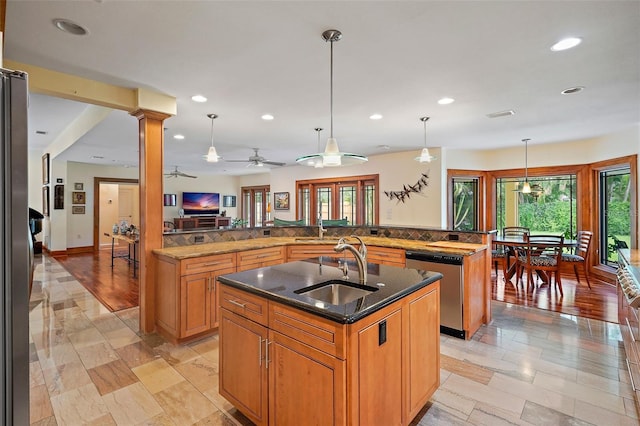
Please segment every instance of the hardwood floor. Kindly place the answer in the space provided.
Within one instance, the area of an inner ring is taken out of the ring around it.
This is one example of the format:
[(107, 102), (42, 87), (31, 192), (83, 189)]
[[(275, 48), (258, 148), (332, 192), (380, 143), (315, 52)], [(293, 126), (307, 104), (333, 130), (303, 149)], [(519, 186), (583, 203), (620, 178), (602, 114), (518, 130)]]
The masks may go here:
[(113, 268), (111, 264), (111, 249), (101, 250), (97, 253), (81, 253), (55, 258), (59, 263), (106, 307), (113, 312), (139, 306), (139, 286), (138, 273), (134, 278), (134, 266), (122, 258), (113, 258)]
[[(583, 280), (579, 285), (573, 275), (564, 274), (562, 279), (564, 295), (560, 296), (559, 292), (553, 288), (550, 292), (548, 285), (542, 285), (533, 290), (524, 290), (521, 283), (517, 287), (511, 282), (504, 283), (501, 270), (497, 278), (492, 272), (492, 299), (512, 304), (531, 307), (615, 323), (617, 323), (617, 298), (615, 285), (591, 278), (591, 291)], [(111, 250), (102, 250), (97, 254), (87, 253), (71, 255), (57, 259), (73, 276), (112, 312), (138, 306), (139, 287), (138, 278), (133, 276), (133, 266), (122, 259), (114, 259), (113, 269), (111, 265)]]
[(523, 279), (524, 284), (514, 285), (515, 278), (508, 282), (504, 281), (502, 271), (499, 271), (498, 277), (492, 272), (492, 300), (501, 301), (518, 305), (532, 307), (572, 315), (615, 323), (618, 323), (617, 308), (617, 290), (615, 284), (601, 281), (590, 276), (591, 288), (590, 290), (585, 281), (582, 277), (579, 285), (574, 275), (562, 274), (563, 297), (558, 290), (552, 286), (551, 291), (546, 283), (532, 289), (526, 289), (526, 275)]

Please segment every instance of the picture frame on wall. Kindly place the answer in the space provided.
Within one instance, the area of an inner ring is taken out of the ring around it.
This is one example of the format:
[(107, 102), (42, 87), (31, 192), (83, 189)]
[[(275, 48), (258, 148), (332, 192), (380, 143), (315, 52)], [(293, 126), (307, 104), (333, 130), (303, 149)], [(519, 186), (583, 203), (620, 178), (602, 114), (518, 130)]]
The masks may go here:
[(54, 186), (54, 209), (64, 209), (64, 185), (63, 185), (58, 184)]
[(85, 214), (85, 206), (72, 206), (72, 214)]
[(277, 210), (289, 210), (290, 206), (290, 201), (289, 192), (275, 192), (274, 195), (274, 209)]
[(47, 153), (42, 156), (42, 181), (43, 185), (45, 185), (49, 184), (50, 180), (49, 166), (50, 164), (50, 155), (51, 154)]
[(224, 195), (223, 198), (223, 207), (236, 207), (236, 196), (230, 195)]
[(50, 216), (49, 215), (49, 187), (45, 185), (42, 189), (42, 203), (43, 215), (46, 217)]
[(78, 192), (74, 191), (73, 193), (72, 191), (72, 204), (85, 204), (86, 202), (86, 193), (84, 192)]
[(83, 183), (79, 183), (78, 182), (74, 183), (74, 190), (77, 191), (82, 191), (83, 189)]

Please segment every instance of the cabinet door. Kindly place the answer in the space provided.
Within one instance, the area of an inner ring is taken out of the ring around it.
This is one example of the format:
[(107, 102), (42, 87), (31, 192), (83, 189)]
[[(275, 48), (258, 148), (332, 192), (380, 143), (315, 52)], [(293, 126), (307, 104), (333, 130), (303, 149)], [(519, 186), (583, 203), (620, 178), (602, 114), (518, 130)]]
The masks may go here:
[(402, 421), (403, 402), (402, 395), (402, 348), (403, 344), (402, 331), (402, 311), (398, 309), (379, 321), (359, 331), (358, 335), (359, 359), (359, 381), (358, 385), (359, 403), (359, 425), (400, 425)]
[(345, 362), (274, 331), (270, 331), (269, 356), (269, 425), (325, 425), (329, 426), (346, 424), (345, 379)]
[[(408, 309), (409, 345), (407, 365), (405, 370), (411, 377), (406, 377), (407, 389), (408, 416), (407, 422), (414, 418), (440, 384), (440, 367), (439, 363), (440, 357), (439, 337), (440, 317), (440, 293), (438, 284), (433, 290), (409, 303)], [(431, 287), (436, 286), (432, 283)]]
[(266, 360), (267, 328), (226, 310), (221, 308), (220, 329), (220, 354), (219, 393), (229, 401), (253, 422), (257, 425), (266, 425), (268, 421), (268, 394)]
[(180, 338), (191, 336), (211, 329), (210, 314), (210, 303), (211, 273), (200, 273), (181, 277), (180, 304), (181, 319), (180, 330)]

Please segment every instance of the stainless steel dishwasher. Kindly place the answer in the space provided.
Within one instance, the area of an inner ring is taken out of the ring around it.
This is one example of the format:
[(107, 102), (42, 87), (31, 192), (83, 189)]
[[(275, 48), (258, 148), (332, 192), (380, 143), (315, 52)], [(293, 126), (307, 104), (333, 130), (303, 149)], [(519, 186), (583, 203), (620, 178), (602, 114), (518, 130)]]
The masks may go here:
[(440, 316), (441, 322), (440, 331), (445, 334), (464, 339), (465, 337), (465, 332), (463, 328), (463, 308), (464, 294), (463, 269), (464, 257), (461, 255), (455, 255), (443, 253), (427, 252), (406, 251), (406, 267), (415, 269), (439, 272), (444, 276), (441, 281), (440, 300)]

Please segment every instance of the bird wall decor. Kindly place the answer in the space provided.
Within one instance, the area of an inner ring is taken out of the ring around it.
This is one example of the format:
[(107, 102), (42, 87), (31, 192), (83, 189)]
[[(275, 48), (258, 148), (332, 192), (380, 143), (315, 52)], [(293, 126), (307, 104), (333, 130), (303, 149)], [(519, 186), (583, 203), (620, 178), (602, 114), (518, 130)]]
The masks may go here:
[(413, 185), (407, 184), (403, 185), (403, 189), (399, 191), (384, 191), (384, 194), (391, 200), (396, 199), (398, 203), (401, 202), (403, 203), (411, 197), (411, 194), (420, 194), (428, 185), (428, 181), (429, 177), (428, 174), (422, 173), (420, 179)]

